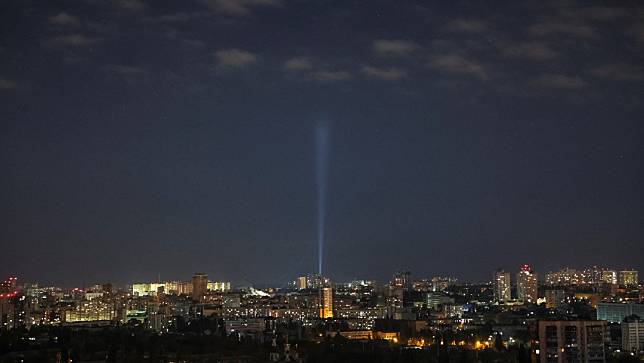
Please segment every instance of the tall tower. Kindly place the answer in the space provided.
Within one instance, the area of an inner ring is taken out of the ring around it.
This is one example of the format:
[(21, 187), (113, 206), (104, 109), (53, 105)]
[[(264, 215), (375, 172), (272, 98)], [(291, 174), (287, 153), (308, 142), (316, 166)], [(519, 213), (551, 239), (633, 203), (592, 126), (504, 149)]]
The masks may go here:
[(207, 275), (201, 273), (196, 273), (192, 278), (192, 299), (199, 302), (203, 302), (207, 289), (208, 280)]
[(516, 277), (517, 285), (517, 299), (525, 303), (536, 303), (538, 296), (538, 283), (537, 274), (532, 271), (529, 265), (525, 264), (521, 266), (521, 270), (517, 273)]
[(511, 300), (511, 284), (510, 273), (506, 272), (500, 269), (495, 272), (493, 281), (494, 285), (494, 300), (500, 303), (505, 302)]
[(320, 288), (320, 318), (324, 319), (329, 318), (333, 318), (333, 294), (332, 287), (329, 285)]

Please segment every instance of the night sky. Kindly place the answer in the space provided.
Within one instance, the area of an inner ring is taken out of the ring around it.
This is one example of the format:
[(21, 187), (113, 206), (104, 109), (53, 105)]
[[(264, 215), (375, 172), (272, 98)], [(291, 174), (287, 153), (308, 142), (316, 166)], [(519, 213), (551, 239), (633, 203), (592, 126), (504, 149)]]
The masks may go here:
[(238, 284), (286, 282), (301, 274), (317, 272), (316, 126), (326, 124), (329, 139), (324, 272), (336, 281), (367, 277), (384, 281), (399, 269), (410, 269), (414, 278), (450, 274), (467, 281), (489, 280), (494, 269), (501, 267), (513, 272), (527, 262), (539, 273), (565, 266), (580, 268), (591, 265), (644, 269), (644, 6), (641, 2), (500, 2), (493, 8), (483, 1), (405, 1), (205, 0), (183, 1), (103, 0), (51, 1), (7, 0), (0, 2), (0, 195), (0, 277), (16, 275), (22, 280), (73, 286), (108, 281), (119, 283), (189, 278), (197, 271)]

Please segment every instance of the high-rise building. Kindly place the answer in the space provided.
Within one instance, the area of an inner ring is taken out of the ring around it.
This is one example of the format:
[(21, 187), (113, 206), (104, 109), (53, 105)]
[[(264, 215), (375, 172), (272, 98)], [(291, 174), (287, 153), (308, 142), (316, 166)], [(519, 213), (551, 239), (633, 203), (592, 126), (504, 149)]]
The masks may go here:
[(602, 282), (608, 284), (617, 284), (618, 281), (617, 276), (617, 272), (614, 270), (603, 270), (602, 273)]
[(574, 269), (569, 268), (565, 268), (558, 271), (546, 273), (545, 280), (546, 284), (558, 286), (577, 285), (583, 282), (582, 274)]
[(566, 298), (564, 290), (546, 290), (545, 293), (546, 304), (546, 308), (555, 309), (561, 308), (565, 306), (565, 298)]
[(300, 290), (308, 289), (307, 288), (307, 280), (306, 276), (300, 276), (296, 281), (296, 287)]
[(15, 295), (12, 293), (0, 293), (0, 330), (8, 330), (14, 327), (14, 311), (15, 313), (14, 299)]
[(634, 270), (624, 270), (619, 272), (619, 276), (618, 281), (620, 285), (631, 286), (637, 286), (639, 283), (638, 271)]
[(493, 281), (494, 285), (494, 300), (499, 303), (502, 303), (511, 300), (511, 282), (510, 273), (504, 271), (501, 269), (495, 272)]
[(200, 273), (196, 273), (192, 278), (192, 299), (199, 302), (202, 302), (207, 291), (208, 279), (206, 274)]
[(516, 278), (517, 284), (517, 298), (521, 301), (527, 303), (536, 303), (538, 296), (538, 283), (537, 274), (532, 271), (529, 265), (526, 264), (521, 266), (521, 270), (517, 274)]
[(193, 291), (193, 285), (191, 281), (179, 281), (181, 282), (177, 282), (176, 288), (179, 295), (191, 295)]
[(320, 288), (320, 318), (326, 319), (327, 318), (333, 318), (333, 293), (331, 285)]
[(533, 352), (535, 361), (543, 363), (601, 362), (605, 362), (606, 357), (605, 350), (605, 338), (606, 322), (600, 321), (539, 321), (537, 326), (538, 340), (538, 345)]
[(410, 276), (410, 272), (408, 271), (401, 271), (403, 272), (396, 273), (393, 277), (391, 282), (390, 285), (397, 288), (401, 288), (404, 290), (410, 290), (412, 282)]
[(405, 292), (411, 290), (411, 285), (410, 272), (405, 271), (403, 272), (399, 272), (393, 275), (388, 287), (387, 300), (387, 314), (389, 317), (393, 317), (402, 311), (404, 307), (404, 302)]
[(631, 352), (638, 353), (644, 351), (644, 321), (636, 315), (633, 315), (625, 318), (621, 325), (622, 331), (622, 349), (627, 352)]

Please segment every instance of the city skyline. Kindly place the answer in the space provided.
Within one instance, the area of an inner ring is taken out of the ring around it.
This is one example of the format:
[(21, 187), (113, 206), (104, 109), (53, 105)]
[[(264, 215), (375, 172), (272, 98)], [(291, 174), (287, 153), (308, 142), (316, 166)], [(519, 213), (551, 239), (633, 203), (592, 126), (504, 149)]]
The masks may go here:
[[(495, 7), (473, 1), (459, 1), (451, 6), (437, 2), (290, 1), (202, 0), (184, 1), (104, 0), (42, 2), (7, 0), (0, 11), (0, 167), (0, 214), (5, 224), (0, 233), (0, 276), (18, 275), (25, 280), (77, 285), (92, 281), (123, 282), (185, 276), (201, 271), (232, 281), (271, 284), (317, 270), (337, 281), (365, 277), (383, 281), (400, 268), (422, 275), (444, 274), (468, 281), (488, 280), (496, 267), (514, 273), (518, 263), (532, 265), (540, 276), (566, 265), (644, 269), (643, 123), (644, 61), (643, 7), (641, 3), (526, 1)], [(316, 128), (326, 124), (323, 153), (316, 143)]]
[[(239, 288), (281, 289), (308, 284), (308, 279), (322, 278), (330, 284), (342, 284), (366, 281), (377, 284), (389, 284), (391, 275), (404, 274), (409, 283), (427, 283), (435, 280), (448, 281), (452, 284), (466, 285), (487, 284), (494, 287), (496, 301), (501, 301), (513, 299), (524, 300), (524, 293), (529, 295), (528, 301), (534, 302), (537, 289), (536, 284), (549, 286), (588, 285), (602, 284), (626, 286), (639, 285), (639, 270), (629, 268), (623, 269), (604, 266), (586, 266), (582, 268), (573, 268), (566, 266), (553, 270), (538, 273), (529, 264), (520, 264), (512, 268), (491, 270), (488, 277), (474, 280), (463, 279), (455, 275), (437, 273), (423, 274), (416, 274), (404, 269), (392, 270), (387, 278), (383, 280), (377, 279), (372, 276), (355, 276), (349, 279), (333, 279), (326, 275), (321, 275), (315, 272), (306, 272), (288, 277), (284, 281), (264, 282), (256, 282), (226, 278), (218, 273), (198, 272), (193, 275), (167, 277), (157, 273), (156, 279), (146, 278), (136, 280), (120, 281), (107, 280), (85, 281), (81, 284), (61, 284), (40, 279), (26, 281), (22, 279), (21, 284), (38, 284), (42, 287), (55, 287), (68, 289), (75, 288), (84, 288), (108, 283), (116, 286), (123, 287), (145, 284), (159, 285), (171, 283), (191, 284), (190, 277), (201, 276), (214, 286), (226, 285), (228, 290), (232, 286)], [(16, 273), (6, 278), (14, 281), (19, 278)], [(501, 283), (504, 291), (498, 290), (497, 285)], [(534, 287), (526, 287), (534, 283)]]

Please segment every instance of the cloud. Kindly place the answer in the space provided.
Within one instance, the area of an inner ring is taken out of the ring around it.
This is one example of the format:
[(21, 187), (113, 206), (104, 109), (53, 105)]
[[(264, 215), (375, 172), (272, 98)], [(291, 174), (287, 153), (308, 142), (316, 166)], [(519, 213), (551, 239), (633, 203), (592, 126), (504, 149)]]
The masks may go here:
[(458, 54), (453, 53), (451, 54), (441, 54), (432, 57), (429, 63), (430, 67), (440, 72), (472, 76), (484, 80), (488, 78), (488, 72), (484, 66), (472, 60), (469, 60)]
[(546, 22), (535, 24), (529, 27), (528, 31), (532, 34), (538, 36), (564, 35), (586, 39), (596, 37), (596, 32), (592, 27), (584, 24), (577, 24), (561, 22)]
[(407, 77), (406, 71), (394, 67), (390, 68), (381, 68), (370, 66), (363, 66), (362, 71), (367, 77), (372, 78), (388, 81), (395, 81), (400, 80)]
[(183, 12), (178, 12), (180, 13), (166, 14), (154, 17), (147, 17), (142, 20), (146, 22), (157, 23), (169, 23), (186, 22), (192, 19), (191, 15), (187, 13)]
[(487, 24), (481, 21), (475, 20), (457, 19), (449, 22), (444, 28), (448, 31), (458, 33), (476, 33), (484, 31), (488, 28)]
[(17, 88), (17, 84), (14, 82), (10, 80), (0, 77), (0, 90), (12, 90)]
[(142, 67), (129, 65), (110, 64), (112, 65), (106, 65), (100, 68), (104, 73), (107, 80), (112, 81), (120, 82), (135, 83), (146, 82), (150, 80), (150, 72), (146, 69)]
[(147, 75), (149, 73), (146, 69), (139, 67), (135, 66), (123, 65), (107, 65), (101, 68), (108, 73), (115, 75), (130, 77), (134, 77), (143, 76)]
[(640, 67), (624, 63), (616, 63), (601, 66), (593, 69), (589, 73), (596, 77), (607, 80), (618, 81), (639, 81), (644, 80), (644, 70)]
[(644, 42), (644, 26), (640, 25), (638, 26), (632, 27), (628, 32), (636, 41), (640, 42)]
[(406, 56), (410, 55), (413, 51), (420, 47), (414, 42), (405, 40), (391, 40), (382, 39), (374, 41), (373, 45), (373, 49), (376, 54), (383, 56)]
[(500, 45), (499, 47), (503, 55), (512, 58), (520, 58), (539, 61), (554, 59), (558, 57), (558, 53), (551, 48), (548, 43), (534, 41), (532, 42), (525, 42), (521, 43)]
[(629, 12), (624, 8), (605, 6), (581, 6), (573, 9), (567, 8), (559, 11), (560, 15), (574, 21), (615, 21), (629, 16)]
[(534, 85), (549, 88), (561, 89), (568, 90), (572, 90), (581, 89), (589, 85), (588, 83), (578, 77), (572, 77), (567, 75), (561, 74), (547, 73), (549, 74), (544, 74), (532, 82)]
[(81, 48), (90, 46), (98, 42), (98, 38), (89, 37), (83, 34), (79, 33), (75, 33), (51, 38), (47, 41), (47, 44), (54, 47), (72, 47)]
[(311, 77), (315, 80), (325, 82), (329, 82), (347, 80), (353, 78), (350, 72), (343, 70), (332, 71), (328, 70), (319, 70), (321, 71), (316, 71), (311, 74)]
[(147, 8), (147, 4), (144, 2), (140, 0), (117, 0), (116, 3), (118, 6), (124, 9), (131, 11), (139, 11), (143, 10)]
[(210, 13), (203, 11), (201, 12), (191, 12), (189, 13), (185, 12), (181, 12), (165, 14), (156, 16), (152, 16), (143, 18), (143, 22), (154, 23), (183, 23), (197, 19), (207, 17)]
[(148, 8), (148, 5), (142, 0), (84, 0), (84, 2), (94, 6), (113, 7), (133, 12), (136, 12), (144, 10)]
[(80, 20), (76, 17), (67, 13), (63, 12), (61, 12), (57, 14), (57, 15), (49, 17), (49, 22), (52, 24), (60, 26), (68, 26), (75, 27), (80, 26)]
[(228, 15), (243, 16), (249, 15), (254, 8), (261, 7), (276, 7), (282, 4), (281, 0), (204, 0), (209, 9), (214, 12)]
[(290, 71), (305, 71), (313, 69), (313, 65), (311, 60), (306, 57), (295, 57), (287, 60), (284, 64), (284, 68)]
[(215, 56), (219, 65), (225, 67), (235, 67), (240, 68), (252, 65), (258, 63), (258, 57), (253, 53), (246, 51), (238, 49), (227, 49), (223, 50), (215, 51)]

